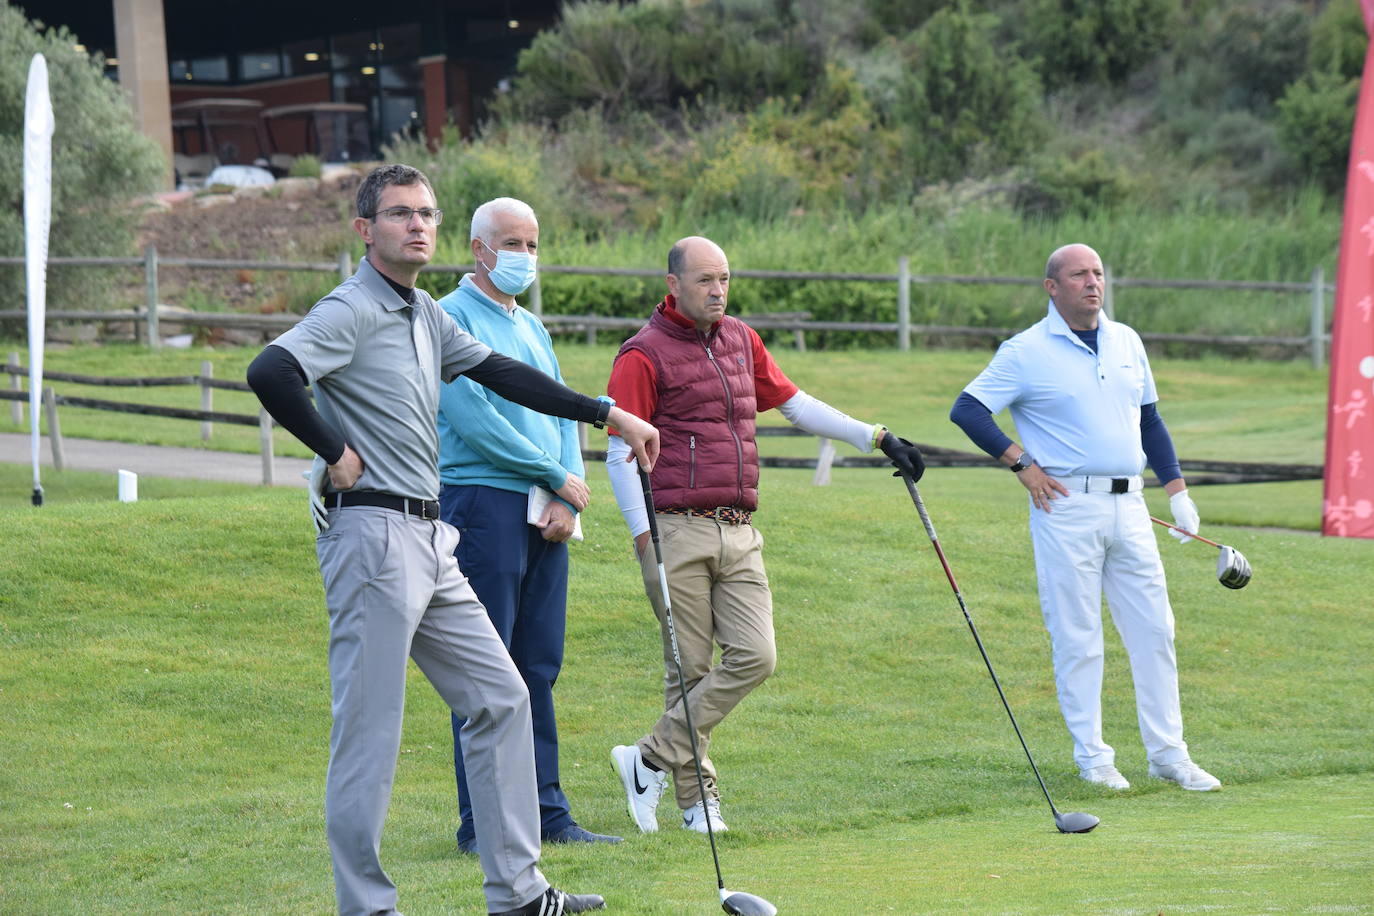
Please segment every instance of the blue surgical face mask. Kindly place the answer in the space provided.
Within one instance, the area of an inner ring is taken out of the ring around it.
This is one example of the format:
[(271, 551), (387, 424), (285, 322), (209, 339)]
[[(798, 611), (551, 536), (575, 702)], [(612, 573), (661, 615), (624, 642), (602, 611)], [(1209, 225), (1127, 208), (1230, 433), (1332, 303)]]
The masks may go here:
[(482, 245), (498, 257), (496, 266), (489, 271), (489, 276), (494, 286), (505, 294), (514, 296), (524, 293), (532, 284), (536, 275), (536, 256), (527, 252), (517, 252), (505, 250), (495, 251), (482, 240)]

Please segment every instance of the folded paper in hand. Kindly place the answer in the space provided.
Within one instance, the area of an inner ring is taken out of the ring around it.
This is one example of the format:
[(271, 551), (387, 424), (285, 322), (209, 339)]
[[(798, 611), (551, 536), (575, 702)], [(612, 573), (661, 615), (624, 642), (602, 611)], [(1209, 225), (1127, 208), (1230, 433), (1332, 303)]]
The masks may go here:
[[(538, 527), (546, 507), (554, 497), (552, 492), (537, 485), (530, 486), (527, 508), (527, 523)], [(574, 527), (570, 540), (583, 541), (583, 533), (579, 514), (574, 513)]]

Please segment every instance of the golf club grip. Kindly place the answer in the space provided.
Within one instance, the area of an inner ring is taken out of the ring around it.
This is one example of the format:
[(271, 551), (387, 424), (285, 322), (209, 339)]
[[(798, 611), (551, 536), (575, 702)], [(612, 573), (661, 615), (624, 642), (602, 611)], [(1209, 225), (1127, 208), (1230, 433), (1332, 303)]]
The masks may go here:
[(930, 539), (934, 542), (938, 540), (934, 527), (915, 483), (910, 476), (903, 472), (901, 476), (909, 492), (924, 527)]
[(656, 519), (652, 489), (649, 475), (640, 465), (635, 464), (640, 478), (645, 507), (652, 541), (656, 546), (659, 542), (659, 534)]
[(1199, 541), (1220, 549), (1224, 546), (1196, 533), (1187, 531), (1187, 530), (1156, 517), (1150, 516), (1151, 521), (1170, 529), (1177, 531)]

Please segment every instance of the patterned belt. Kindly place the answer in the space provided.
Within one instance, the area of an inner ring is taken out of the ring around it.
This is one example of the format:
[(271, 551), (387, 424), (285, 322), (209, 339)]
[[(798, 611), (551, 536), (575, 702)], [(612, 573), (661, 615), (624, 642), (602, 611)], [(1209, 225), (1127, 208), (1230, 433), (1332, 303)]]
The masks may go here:
[(656, 507), (656, 513), (661, 514), (708, 518), (713, 519), (721, 523), (731, 525), (747, 525), (751, 523), (752, 512), (734, 507), (717, 507), (713, 509), (707, 509), (676, 507)]

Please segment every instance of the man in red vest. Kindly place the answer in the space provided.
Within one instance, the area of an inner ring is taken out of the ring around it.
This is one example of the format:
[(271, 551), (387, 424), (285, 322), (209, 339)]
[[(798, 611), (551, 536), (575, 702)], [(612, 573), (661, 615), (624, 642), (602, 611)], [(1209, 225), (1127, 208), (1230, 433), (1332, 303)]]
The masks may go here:
[[(701, 798), (668, 632), (642, 491), (634, 469), (623, 462), (629, 446), (612, 434), (606, 461), (617, 500), (634, 540), (648, 596), (661, 625), (665, 663), (665, 714), (637, 744), (613, 748), (613, 762), (625, 788), (630, 815), (642, 832), (657, 831), (656, 807), (671, 773), (684, 829), (723, 831), (715, 769), (707, 755), (711, 731), (739, 702), (773, 672), (776, 659), (770, 590), (761, 555), (762, 537), (752, 526), (759, 473), (754, 421), (758, 412), (776, 407), (791, 424), (815, 435), (848, 442), (864, 453), (878, 446), (898, 468), (918, 481), (925, 468), (918, 448), (879, 426), (859, 422), (798, 389), (778, 367), (755, 331), (726, 312), (730, 272), (725, 252), (707, 238), (686, 237), (668, 252), (667, 297), (656, 307), (647, 325), (620, 348), (607, 389), (621, 408), (648, 419), (660, 432), (662, 448), (651, 479), (676, 632), (707, 795)], [(721, 647), (720, 663), (712, 665), (713, 642)]]

